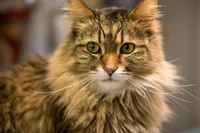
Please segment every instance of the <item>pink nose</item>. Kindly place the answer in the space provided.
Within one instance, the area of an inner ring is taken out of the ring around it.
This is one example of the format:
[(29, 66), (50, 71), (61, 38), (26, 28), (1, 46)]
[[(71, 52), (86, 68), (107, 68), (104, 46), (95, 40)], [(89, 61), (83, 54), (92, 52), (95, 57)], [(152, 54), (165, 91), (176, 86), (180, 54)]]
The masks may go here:
[(107, 66), (103, 67), (104, 71), (105, 70), (111, 77), (112, 75), (118, 68), (119, 67), (105, 67)]

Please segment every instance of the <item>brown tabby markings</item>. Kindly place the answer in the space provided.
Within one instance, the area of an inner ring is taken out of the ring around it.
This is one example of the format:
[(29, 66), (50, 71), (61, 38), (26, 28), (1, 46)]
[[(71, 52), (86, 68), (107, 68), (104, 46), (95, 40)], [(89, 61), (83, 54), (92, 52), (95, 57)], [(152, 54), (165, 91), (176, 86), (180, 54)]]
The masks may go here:
[[(167, 92), (175, 90), (174, 85), (177, 78), (176, 69), (172, 64), (165, 61), (162, 46), (162, 39), (159, 22), (156, 20), (157, 10), (157, 0), (142, 0), (136, 8), (130, 11), (123, 9), (111, 8), (99, 10), (91, 10), (80, 0), (68, 0), (68, 4), (65, 8), (68, 16), (71, 20), (69, 33), (63, 43), (49, 59), (44, 59), (37, 57), (15, 67), (11, 70), (6, 72), (0, 76), (0, 133), (160, 133), (161, 122), (168, 119), (171, 112), (165, 101)], [(89, 52), (86, 46), (88, 42), (94, 42), (98, 44), (101, 49), (99, 53), (94, 54)], [(135, 47), (134, 51), (129, 54), (122, 54), (121, 47), (126, 43), (133, 43)], [(113, 74), (112, 78), (116, 78), (117, 82), (111, 81), (102, 86), (98, 78), (101, 78)]]

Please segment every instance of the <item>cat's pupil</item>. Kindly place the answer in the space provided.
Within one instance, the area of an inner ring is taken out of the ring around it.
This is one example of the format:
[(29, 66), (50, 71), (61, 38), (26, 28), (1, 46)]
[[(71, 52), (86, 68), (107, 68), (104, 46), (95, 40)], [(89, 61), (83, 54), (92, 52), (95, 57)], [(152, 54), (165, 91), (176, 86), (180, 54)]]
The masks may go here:
[(95, 48), (95, 44), (91, 43), (90, 46), (94, 51)]
[(129, 49), (129, 45), (127, 43), (126, 45), (125, 43), (124, 48), (128, 50)]

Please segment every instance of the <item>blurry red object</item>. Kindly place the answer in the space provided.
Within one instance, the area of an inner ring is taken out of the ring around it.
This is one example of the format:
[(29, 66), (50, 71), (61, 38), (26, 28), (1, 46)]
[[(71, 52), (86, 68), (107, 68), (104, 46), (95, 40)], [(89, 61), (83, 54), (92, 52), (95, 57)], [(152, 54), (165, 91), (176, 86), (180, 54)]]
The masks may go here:
[(7, 56), (12, 56), (12, 59), (13, 63), (17, 62), (19, 58), (23, 48), (23, 41), (25, 37), (26, 33), (26, 27), (27, 23), (30, 13), (31, 9), (26, 7), (22, 8), (12, 9), (9, 9), (0, 13), (0, 35), (1, 37), (11, 49), (11, 51), (14, 53), (8, 53)]
[(24, 8), (22, 9), (12, 9), (5, 12), (4, 14), (8, 21), (9, 20), (14, 20), (12, 19), (16, 20), (14, 19), (19, 20), (20, 19), (21, 20), (25, 19), (26, 20), (29, 15), (31, 10), (29, 9), (31, 8)]

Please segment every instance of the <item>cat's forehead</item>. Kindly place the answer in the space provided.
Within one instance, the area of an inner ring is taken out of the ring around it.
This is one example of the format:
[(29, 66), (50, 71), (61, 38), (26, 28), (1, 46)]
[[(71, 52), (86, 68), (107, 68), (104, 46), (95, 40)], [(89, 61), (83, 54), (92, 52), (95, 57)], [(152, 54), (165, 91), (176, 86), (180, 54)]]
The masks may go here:
[(117, 35), (120, 31), (123, 26), (127, 16), (127, 12), (129, 12), (125, 9), (111, 8), (104, 8), (106, 9), (102, 9), (96, 12), (98, 17), (98, 21), (99, 23), (98, 28), (99, 26), (101, 30), (100, 35), (101, 33), (103, 34), (102, 37), (103, 37), (102, 40), (106, 41), (116, 41)]
[[(112, 8), (103, 8), (105, 9), (95, 10), (95, 15), (85, 21), (81, 21), (77, 23), (79, 24), (75, 27), (75, 31), (79, 34), (75, 34), (76, 36), (77, 44), (80, 43), (87, 44), (87, 42), (96, 42), (102, 45), (111, 46), (112, 48), (117, 44), (121, 45), (125, 42), (131, 42), (137, 44), (143, 43), (144, 39), (143, 40), (144, 35), (137, 26), (139, 25), (133, 21), (135, 20), (129, 17), (128, 16), (128, 15), (130, 11), (126, 9)], [(109, 45), (112, 44), (113, 46)]]
[(96, 11), (97, 16), (99, 17), (100, 21), (102, 24), (107, 23), (107, 24), (109, 23), (111, 24), (123, 22), (127, 17), (128, 10), (124, 9), (121, 9), (113, 7), (114, 8), (106, 8), (99, 10)]

